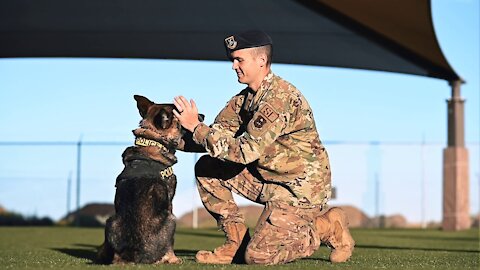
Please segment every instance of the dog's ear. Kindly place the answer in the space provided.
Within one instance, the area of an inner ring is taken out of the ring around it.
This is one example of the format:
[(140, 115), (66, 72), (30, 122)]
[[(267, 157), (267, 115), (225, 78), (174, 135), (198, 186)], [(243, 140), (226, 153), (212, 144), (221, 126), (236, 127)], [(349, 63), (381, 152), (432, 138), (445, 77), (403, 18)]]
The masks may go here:
[(137, 107), (142, 118), (147, 114), (149, 107), (153, 105), (154, 103), (145, 97), (138, 95), (134, 95), (134, 98), (137, 102)]
[(205, 117), (205, 115), (203, 114), (198, 114), (198, 120), (201, 122), (203, 122)]

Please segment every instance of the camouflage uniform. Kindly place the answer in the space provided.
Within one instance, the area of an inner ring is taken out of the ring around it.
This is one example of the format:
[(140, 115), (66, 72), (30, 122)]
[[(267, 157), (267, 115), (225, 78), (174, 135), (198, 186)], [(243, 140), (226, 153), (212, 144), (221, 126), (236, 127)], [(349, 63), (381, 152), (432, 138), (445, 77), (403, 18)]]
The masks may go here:
[(201, 198), (206, 208), (217, 220), (220, 226), (229, 222), (243, 223), (244, 219), (240, 214), (231, 194), (232, 190), (246, 198), (266, 205), (246, 252), (246, 262), (268, 264), (284, 263), (313, 254), (321, 242), (315, 232), (314, 220), (325, 206), (331, 195), (331, 176), (328, 155), (319, 138), (311, 109), (302, 94), (291, 84), (270, 72), (264, 79), (256, 93), (247, 87), (229, 101), (210, 127), (202, 123), (194, 129), (193, 140), (204, 147), (210, 156), (203, 156), (196, 165), (196, 175)]

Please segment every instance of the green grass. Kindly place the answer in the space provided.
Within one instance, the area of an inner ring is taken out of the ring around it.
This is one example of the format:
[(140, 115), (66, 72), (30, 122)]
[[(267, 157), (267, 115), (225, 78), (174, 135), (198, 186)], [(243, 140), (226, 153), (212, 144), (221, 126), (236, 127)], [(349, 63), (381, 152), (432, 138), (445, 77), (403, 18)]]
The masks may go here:
[(340, 264), (333, 264), (328, 261), (329, 248), (323, 246), (311, 257), (288, 264), (269, 267), (261, 266), (235, 265), (201, 265), (194, 262), (194, 254), (201, 249), (211, 249), (224, 242), (223, 233), (213, 230), (201, 230), (179, 229), (176, 234), (175, 250), (177, 255), (183, 259), (184, 263), (180, 265), (144, 265), (110, 266), (95, 265), (91, 262), (95, 256), (96, 247), (103, 241), (103, 229), (72, 228), (62, 227), (0, 227), (0, 269), (128, 269), (261, 269), (265, 268), (278, 269), (405, 269), (479, 269), (480, 255), (479, 230), (471, 230), (460, 232), (444, 232), (436, 230), (415, 230), (411, 229), (391, 230), (357, 229), (351, 231), (357, 243), (354, 254), (350, 261)]

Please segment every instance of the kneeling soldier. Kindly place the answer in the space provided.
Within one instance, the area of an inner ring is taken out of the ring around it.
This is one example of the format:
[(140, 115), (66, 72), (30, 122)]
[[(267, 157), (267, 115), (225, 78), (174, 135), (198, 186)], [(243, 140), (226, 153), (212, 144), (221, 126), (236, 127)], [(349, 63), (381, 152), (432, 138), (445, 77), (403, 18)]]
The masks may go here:
[[(229, 264), (239, 259), (249, 264), (277, 264), (289, 262), (312, 255), (322, 242), (331, 247), (330, 261), (343, 262), (350, 258), (355, 243), (350, 234), (346, 214), (339, 208), (326, 209), (326, 204), (331, 195), (331, 175), (328, 155), (319, 138), (312, 111), (307, 101), (297, 88), (271, 71), (272, 51), (272, 41), (268, 35), (260, 31), (250, 31), (226, 37), (225, 46), (239, 82), (248, 86), (230, 100), (210, 127), (199, 122), (197, 109), (194, 100), (187, 101), (183, 96), (175, 98), (174, 103), (177, 109), (174, 113), (184, 128), (192, 132), (193, 142), (186, 143), (183, 150), (189, 151), (187, 146), (194, 144), (206, 150), (209, 155), (202, 157), (197, 163), (195, 169), (199, 193), (204, 206), (212, 215), (226, 234), (226, 243), (212, 251), (199, 251), (196, 256), (198, 263)], [(248, 199), (266, 205), (251, 237), (232, 195), (232, 191)]]

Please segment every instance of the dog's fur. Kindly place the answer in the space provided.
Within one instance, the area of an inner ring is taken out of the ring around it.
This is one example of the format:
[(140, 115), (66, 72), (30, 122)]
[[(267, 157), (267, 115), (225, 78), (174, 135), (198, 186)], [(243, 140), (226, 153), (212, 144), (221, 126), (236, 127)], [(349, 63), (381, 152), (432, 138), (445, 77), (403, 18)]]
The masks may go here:
[(175, 150), (180, 142), (183, 132), (177, 118), (173, 114), (174, 104), (156, 104), (144, 97), (135, 95), (138, 109), (142, 118), (139, 129), (133, 131), (137, 138), (143, 134), (145, 138), (151, 139), (162, 145), (127, 147), (122, 156), (125, 167), (116, 180), (115, 215), (107, 220), (105, 231), (105, 240), (97, 255), (97, 261), (104, 264), (115, 263), (181, 263), (180, 259), (176, 257), (173, 250), (175, 226), (175, 218), (172, 212), (172, 200), (175, 194), (176, 182), (176, 177), (171, 169), (172, 165), (176, 163)]

